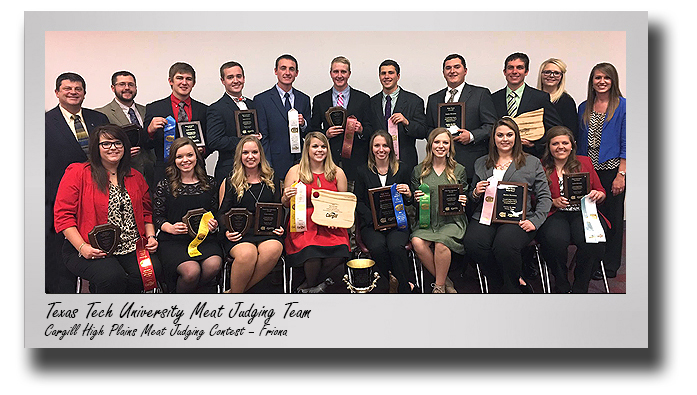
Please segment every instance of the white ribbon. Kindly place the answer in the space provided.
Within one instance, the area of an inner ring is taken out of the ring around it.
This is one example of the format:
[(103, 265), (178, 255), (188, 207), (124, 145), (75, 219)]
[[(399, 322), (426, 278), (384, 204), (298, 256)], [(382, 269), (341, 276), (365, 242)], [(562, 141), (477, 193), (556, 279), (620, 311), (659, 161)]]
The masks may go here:
[(300, 134), (298, 112), (295, 108), (288, 111), (289, 134), (290, 140), (290, 152), (294, 154), (301, 153)]
[(605, 242), (606, 238), (598, 216), (596, 204), (587, 197), (589, 196), (584, 196), (581, 201), (581, 207), (583, 218), (586, 243), (594, 243)]
[(295, 217), (295, 232), (303, 232), (307, 230), (307, 219), (306, 208), (307, 200), (306, 191), (306, 186), (303, 182), (298, 182), (296, 186), (297, 193), (294, 197)]

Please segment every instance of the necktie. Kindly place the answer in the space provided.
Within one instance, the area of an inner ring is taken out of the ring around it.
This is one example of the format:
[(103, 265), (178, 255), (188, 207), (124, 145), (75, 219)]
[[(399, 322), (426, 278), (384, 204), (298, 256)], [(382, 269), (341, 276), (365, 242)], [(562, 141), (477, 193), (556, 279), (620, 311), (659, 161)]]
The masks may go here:
[(187, 122), (189, 121), (188, 116), (185, 111), (184, 108), (185, 104), (187, 104), (183, 101), (180, 101), (178, 105), (179, 106), (178, 117), (178, 122)]
[(134, 111), (133, 108), (129, 108), (128, 113), (130, 120), (131, 123), (140, 127), (142, 126), (138, 120)]
[(233, 101), (237, 103), (242, 102), (246, 99), (242, 96), (238, 97), (240, 98), (236, 97), (233, 97)]
[(284, 104), (286, 111), (290, 111), (291, 109), (290, 96), (288, 92), (286, 92), (284, 96), (285, 100)]
[(513, 116), (516, 114), (518, 107), (517, 109), (516, 101), (517, 95), (515, 92), (511, 92), (508, 97), (507, 104), (507, 111), (509, 116)]
[(390, 95), (386, 95), (385, 114), (384, 112), (385, 119), (385, 123), (387, 129), (387, 123), (392, 114), (392, 105), (391, 103), (392, 99)]
[(459, 91), (458, 90), (454, 88), (449, 91), (450, 92), (450, 96), (447, 102), (448, 103), (452, 103), (454, 102), (454, 98), (455, 94)]
[(337, 105), (340, 107), (344, 107), (343, 93), (339, 93), (337, 100)]
[(73, 115), (72, 117), (76, 134), (77, 140), (81, 147), (84, 152), (88, 155), (89, 147), (89, 137), (87, 132), (84, 128), (79, 115)]

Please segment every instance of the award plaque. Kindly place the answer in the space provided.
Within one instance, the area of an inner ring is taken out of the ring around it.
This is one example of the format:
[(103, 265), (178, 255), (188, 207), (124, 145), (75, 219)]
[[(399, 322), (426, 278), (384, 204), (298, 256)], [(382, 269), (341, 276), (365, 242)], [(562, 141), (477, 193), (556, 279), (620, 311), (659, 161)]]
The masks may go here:
[(181, 221), (187, 225), (188, 233), (191, 237), (196, 237), (198, 233), (199, 226), (203, 215), (208, 211), (202, 208), (197, 209), (189, 210)]
[(492, 222), (497, 223), (508, 223), (517, 224), (518, 222), (526, 219), (527, 203), (527, 184), (514, 182), (499, 182), (497, 187), (496, 196), (494, 203), (494, 217)]
[(225, 225), (228, 231), (233, 232), (237, 232), (244, 235), (250, 226), (251, 220), (251, 213), (244, 208), (232, 208), (224, 214), (224, 219)]
[(205, 140), (204, 140), (202, 127), (200, 121), (192, 121), (190, 122), (181, 122), (177, 123), (177, 128), (179, 137), (186, 137), (190, 139), (199, 147), (205, 147)]
[(465, 102), (455, 102), (453, 103), (438, 103), (438, 127), (449, 128), (454, 125), (459, 129), (463, 129), (465, 124)]
[(329, 227), (345, 228), (347, 229), (352, 227), (355, 219), (356, 197), (352, 192), (338, 192), (320, 189), (314, 190), (311, 196), (311, 201), (314, 208), (311, 217), (312, 221), (316, 224)]
[(339, 126), (343, 129), (347, 128), (346, 127), (347, 117), (347, 112), (345, 108), (336, 106), (338, 107), (332, 107), (328, 109), (325, 114), (326, 119), (329, 126)]
[(379, 230), (392, 228), (397, 226), (397, 221), (392, 198), (391, 189), (390, 185), (385, 187), (374, 188), (368, 189), (368, 194), (372, 216), (374, 229)]
[(126, 134), (131, 144), (131, 147), (135, 147), (139, 146), (140, 142), (140, 136), (141, 128), (137, 125), (130, 122), (129, 124), (121, 126), (122, 129)]
[(88, 239), (91, 246), (104, 251), (109, 256), (114, 252), (120, 240), (120, 235), (121, 231), (119, 227), (109, 223), (95, 226), (88, 234)]
[(274, 230), (281, 227), (281, 225), (283, 218), (283, 206), (279, 203), (257, 203), (256, 207), (254, 231), (254, 235), (273, 235)]
[(590, 181), (588, 172), (582, 172), (578, 173), (563, 174), (563, 196), (567, 198), (570, 206), (580, 206), (582, 198), (590, 192)]
[(542, 138), (545, 132), (544, 123), (544, 108), (540, 108), (540, 109), (521, 114), (513, 118), (519, 128), (520, 138), (532, 141), (536, 141)]
[(236, 123), (237, 133), (237, 137), (242, 137), (247, 135), (251, 135), (260, 133), (258, 123), (257, 117), (257, 113), (255, 109), (250, 109), (248, 110), (238, 110), (234, 112), (234, 115)]
[(439, 214), (446, 216), (464, 214), (464, 207), (459, 201), (459, 195), (463, 194), (461, 184), (446, 184), (438, 186), (438, 194)]

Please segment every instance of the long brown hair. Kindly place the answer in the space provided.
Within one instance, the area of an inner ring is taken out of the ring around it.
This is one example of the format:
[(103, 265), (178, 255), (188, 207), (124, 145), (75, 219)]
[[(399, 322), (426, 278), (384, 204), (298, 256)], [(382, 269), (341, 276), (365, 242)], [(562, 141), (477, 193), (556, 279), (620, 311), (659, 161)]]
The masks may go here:
[(610, 121), (614, 115), (615, 111), (619, 105), (620, 97), (623, 97), (619, 87), (619, 77), (616, 69), (611, 63), (599, 63), (593, 67), (589, 76), (588, 85), (586, 105), (582, 118), (584, 125), (588, 125), (593, 109), (594, 104), (597, 94), (593, 87), (593, 81), (595, 72), (598, 71), (610, 77), (612, 83), (609, 92), (609, 101), (606, 113), (606, 122)]
[(556, 171), (555, 163), (553, 155), (551, 153), (550, 144), (552, 139), (559, 136), (567, 136), (571, 143), (572, 149), (562, 170), (566, 173), (572, 173), (580, 171), (581, 167), (581, 164), (576, 155), (577, 147), (572, 131), (564, 126), (555, 126), (548, 130), (547, 135), (547, 143), (545, 144), (544, 153), (541, 159), (541, 162), (545, 170), (548, 181), (551, 181), (550, 177), (552, 172)]
[(203, 166), (204, 160), (197, 148), (196, 144), (190, 139), (186, 137), (181, 137), (174, 140), (171, 145), (167, 162), (167, 166), (165, 170), (165, 175), (168, 181), (170, 191), (175, 198), (179, 196), (179, 191), (182, 185), (180, 169), (177, 167), (175, 162), (177, 151), (181, 148), (188, 145), (192, 147), (196, 156), (196, 164), (194, 167), (194, 174), (201, 184), (201, 188), (208, 191), (211, 187), (208, 176)]
[(260, 176), (261, 180), (270, 188), (272, 192), (275, 192), (274, 177), (274, 170), (267, 161), (263, 148), (259, 140), (254, 136), (249, 135), (242, 138), (237, 144), (235, 152), (233, 169), (228, 177), (230, 185), (236, 192), (240, 201), (246, 190), (250, 188), (245, 171), (245, 167), (242, 162), (242, 153), (244, 145), (248, 142), (254, 142), (259, 150), (260, 158), (259, 162)]
[(312, 139), (315, 138), (321, 141), (327, 148), (327, 154), (324, 161), (324, 175), (326, 180), (331, 182), (335, 179), (337, 170), (337, 165), (333, 162), (329, 143), (325, 135), (320, 132), (309, 132), (305, 138), (302, 154), (299, 166), (299, 180), (306, 184), (309, 184), (313, 182), (313, 177), (310, 164), (309, 151)]
[(97, 127), (90, 136), (89, 143), (89, 161), (91, 169), (91, 175), (99, 190), (105, 193), (108, 193), (109, 176), (102, 162), (100, 144), (99, 146), (101, 136), (105, 136), (123, 142), (123, 149), (124, 153), (117, 168), (117, 179), (118, 185), (122, 191), (125, 187), (124, 178), (131, 172), (130, 159), (130, 150), (131, 146), (130, 141), (126, 134), (121, 127), (113, 124), (108, 124)]
[(394, 145), (392, 137), (387, 131), (383, 130), (377, 130), (372, 136), (369, 143), (368, 160), (368, 169), (377, 174), (376, 162), (374, 153), (372, 148), (376, 137), (383, 137), (390, 148), (390, 152), (388, 156), (388, 162), (389, 166), (392, 171), (392, 175), (396, 174), (399, 168), (399, 162), (396, 157), (394, 150)]
[(434, 159), (433, 152), (433, 143), (436, 137), (442, 134), (447, 134), (450, 142), (449, 150), (446, 156), (446, 165), (445, 172), (447, 177), (450, 182), (455, 183), (458, 181), (454, 173), (457, 163), (454, 158), (455, 154), (454, 141), (451, 133), (445, 128), (437, 128), (432, 130), (427, 139), (426, 154), (425, 158), (422, 163), (421, 173), (419, 177), (421, 184), (424, 178), (433, 170), (433, 163)]
[(495, 143), (495, 137), (496, 129), (501, 126), (505, 126), (514, 131), (515, 139), (512, 151), (513, 162), (515, 163), (516, 169), (518, 169), (524, 166), (526, 162), (526, 155), (522, 148), (522, 143), (518, 125), (510, 116), (505, 116), (498, 120), (493, 124), (489, 141), (489, 151), (486, 163), (487, 168), (491, 168), (495, 166), (499, 158), (498, 150)]

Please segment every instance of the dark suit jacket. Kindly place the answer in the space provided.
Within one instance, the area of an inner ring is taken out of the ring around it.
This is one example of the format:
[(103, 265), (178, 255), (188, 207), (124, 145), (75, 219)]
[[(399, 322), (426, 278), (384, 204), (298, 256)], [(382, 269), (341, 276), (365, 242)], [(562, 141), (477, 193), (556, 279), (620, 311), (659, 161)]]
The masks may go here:
[[(237, 137), (237, 127), (234, 113), (240, 109), (230, 96), (225, 92), (220, 99), (209, 106), (207, 110), (206, 121), (206, 144), (210, 152), (218, 151), (218, 159), (215, 171), (215, 177), (218, 184), (232, 170), (235, 151), (240, 138)], [(245, 103), (249, 109), (254, 109), (254, 103), (252, 99), (245, 98)]]
[[(80, 146), (62, 114), (58, 106), (52, 109), (45, 113), (45, 190), (47, 225), (47, 229), (51, 229), (53, 225), (53, 206), (60, 181), (68, 165), (77, 162), (84, 162), (89, 159)], [(82, 112), (84, 125), (89, 135), (96, 127), (110, 123), (105, 115), (96, 111), (83, 108)]]
[[(176, 121), (177, 115), (173, 114), (171, 101), (171, 95), (146, 105), (146, 111), (144, 121), (144, 129), (147, 129), (154, 117), (163, 117), (172, 116)], [(146, 147), (150, 148), (154, 148), (157, 166), (164, 166), (164, 132), (162, 128), (158, 128), (151, 140), (148, 136)], [(191, 98), (192, 116), (190, 121), (200, 121), (202, 129), (205, 134), (206, 128), (206, 118), (207, 106)], [(154, 181), (158, 182), (159, 178)]]
[[(346, 175), (348, 180), (355, 180), (358, 167), (367, 163), (367, 149), (368, 141), (362, 134), (354, 133), (352, 153), (350, 158), (342, 158), (341, 154), (344, 138), (343, 134), (329, 139), (330, 146), (334, 162), (340, 164)], [(326, 134), (329, 127), (326, 121), (325, 113), (329, 108), (333, 106), (332, 99), (332, 88), (312, 98), (312, 116), (310, 124), (310, 131), (321, 131)], [(347, 110), (347, 116), (354, 115), (364, 127), (363, 133), (366, 133), (366, 124), (369, 112), (369, 96), (365, 93), (355, 89), (351, 88)]]
[[(269, 162), (280, 178), (284, 179), (288, 171), (300, 158), (300, 154), (290, 154), (290, 141), (288, 129), (288, 116), (275, 84), (272, 88), (255, 96), (254, 101), (262, 136), (262, 145)], [(301, 126), (301, 138), (304, 138), (309, 129), (309, 123), (311, 119), (310, 97), (293, 87), (295, 97), (294, 108), (302, 115), (308, 127), (304, 128), (305, 132), (302, 132), (303, 128)]]
[[(480, 157), (487, 154), (491, 129), (497, 118), (496, 113), (489, 89), (472, 85), (465, 83), (463, 90), (458, 101), (465, 103), (465, 122), (464, 129), (470, 131), (474, 137), (474, 141), (464, 145), (455, 141), (456, 161), (465, 167), (469, 181), (474, 173), (474, 162)], [(426, 115), (428, 133), (438, 126), (438, 103), (446, 103), (446, 88), (428, 96)]]
[[(518, 110), (516, 114), (521, 114), (542, 108), (544, 108), (544, 117), (543, 119), (545, 132), (554, 126), (562, 125), (562, 121), (550, 100), (549, 94), (531, 87), (525, 83), (525, 86)], [(496, 109), (497, 119), (507, 115), (506, 91), (505, 87), (491, 95)], [(541, 158), (544, 151), (544, 145), (546, 141), (546, 135), (534, 142), (535, 146), (531, 148), (523, 147), (526, 152)]]
[[(361, 230), (367, 227), (373, 229), (373, 222), (368, 193), (368, 189), (382, 187), (378, 174), (368, 169), (367, 164), (359, 167), (356, 172), (357, 176), (354, 189), (357, 199), (356, 210), (356, 214), (360, 221)], [(390, 186), (393, 184), (403, 184), (410, 185), (411, 171), (401, 162), (399, 168), (396, 174), (392, 175), (392, 169), (388, 170), (386, 182), (385, 186)], [(402, 196), (405, 206), (413, 204), (413, 192), (410, 198)]]
[[(398, 134), (400, 155), (399, 160), (406, 166), (409, 173), (418, 162), (418, 157), (416, 149), (416, 139), (423, 139), (427, 137), (426, 121), (424, 111), (424, 102), (420, 97), (401, 88), (396, 103), (393, 102), (392, 113), (401, 113), (409, 122), (409, 126), (405, 127), (402, 123), (398, 123)], [(380, 92), (370, 98), (370, 113), (369, 124), (371, 128), (370, 134), (365, 137), (371, 136), (376, 131), (381, 129), (386, 130), (386, 126), (382, 106), (382, 92)]]

